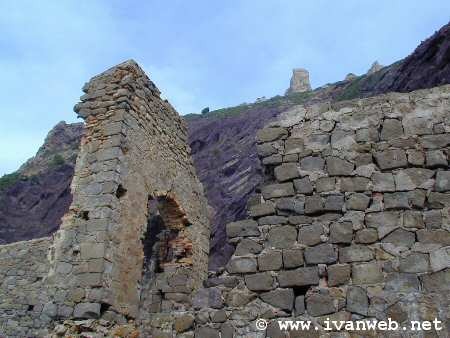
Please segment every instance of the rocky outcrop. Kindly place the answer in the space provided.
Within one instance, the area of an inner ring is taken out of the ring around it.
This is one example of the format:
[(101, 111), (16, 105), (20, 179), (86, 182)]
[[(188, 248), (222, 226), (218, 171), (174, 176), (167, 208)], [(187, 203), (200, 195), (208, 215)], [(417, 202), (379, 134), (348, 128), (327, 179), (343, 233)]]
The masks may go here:
[(382, 69), (384, 67), (377, 61), (375, 61), (371, 66), (367, 72), (367, 75), (370, 75), (375, 73)]
[(290, 86), (288, 90), (287, 89), (286, 94), (296, 93), (300, 93), (304, 92), (311, 91), (311, 87), (309, 77), (309, 73), (306, 69), (300, 68), (295, 68), (292, 72), (292, 76), (290, 82)]

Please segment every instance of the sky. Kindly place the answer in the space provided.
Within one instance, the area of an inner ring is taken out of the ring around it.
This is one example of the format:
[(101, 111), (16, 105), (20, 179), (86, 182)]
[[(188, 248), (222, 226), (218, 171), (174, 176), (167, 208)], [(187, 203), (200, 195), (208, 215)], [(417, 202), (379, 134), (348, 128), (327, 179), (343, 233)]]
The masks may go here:
[(91, 77), (116, 64), (131, 58), (136, 60), (180, 114), (197, 113), (208, 106), (211, 110), (253, 101), (260, 96), (271, 97), (283, 93), (289, 85), (292, 68), (301, 67), (308, 69), (313, 88), (343, 79), (347, 73), (364, 74), (375, 59), (385, 66), (407, 56), (422, 41), (449, 21), (450, 2), (446, 0), (340, 0), (238, 0), (222, 1), (200, 0), (144, 0), (140, 1), (98, 0), (31, 1), (22, 0), (8, 1), (0, 1), (0, 176), (14, 171), (24, 162), (35, 154), (50, 129), (60, 121), (77, 122), (76, 116), (72, 109), (82, 94), (81, 88)]

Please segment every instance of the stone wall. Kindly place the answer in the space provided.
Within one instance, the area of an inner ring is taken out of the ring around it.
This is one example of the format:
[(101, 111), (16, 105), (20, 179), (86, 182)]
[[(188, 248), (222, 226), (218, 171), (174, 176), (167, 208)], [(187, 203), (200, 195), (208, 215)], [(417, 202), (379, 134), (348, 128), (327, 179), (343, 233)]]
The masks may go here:
[(51, 321), (55, 313), (56, 308), (49, 303), (45, 291), (45, 287), (46, 279), (50, 265), (47, 256), (49, 247), (51, 243), (51, 238), (45, 238), (24, 242), (19, 242), (12, 244), (0, 246), (0, 337), (18, 336), (21, 337), (42, 336), (45, 332), (45, 328)]
[[(448, 164), (450, 152), (450, 86), (403, 94), (390, 94), (362, 100), (295, 108), (258, 133), (258, 152), (265, 167), (266, 181), (257, 195), (249, 202), (249, 219), (227, 224), (228, 240), (237, 247), (224, 272), (209, 278), (193, 299), (193, 313), (176, 314), (172, 330), (202, 337), (286, 337), (288, 333), (279, 331), (276, 320), (283, 318), (312, 321), (318, 330), (291, 333), (290, 337), (447, 337), (450, 324), (449, 301), (450, 281), (450, 173)], [(438, 332), (374, 332), (333, 334), (323, 330), (325, 319), (340, 320), (375, 319), (382, 320), (388, 317), (405, 325), (411, 320), (441, 320), (445, 330)], [(269, 320), (267, 332), (257, 330), (254, 323), (258, 317)]]

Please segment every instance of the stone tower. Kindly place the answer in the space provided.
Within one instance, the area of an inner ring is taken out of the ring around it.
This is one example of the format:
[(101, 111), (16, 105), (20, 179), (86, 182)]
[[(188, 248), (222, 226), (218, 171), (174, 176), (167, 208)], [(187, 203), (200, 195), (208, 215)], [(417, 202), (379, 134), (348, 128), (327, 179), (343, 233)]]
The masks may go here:
[(297, 93), (311, 91), (311, 87), (309, 77), (309, 73), (306, 69), (300, 68), (295, 68), (292, 72), (292, 76), (290, 82), (290, 86), (288, 90), (287, 89), (286, 94)]

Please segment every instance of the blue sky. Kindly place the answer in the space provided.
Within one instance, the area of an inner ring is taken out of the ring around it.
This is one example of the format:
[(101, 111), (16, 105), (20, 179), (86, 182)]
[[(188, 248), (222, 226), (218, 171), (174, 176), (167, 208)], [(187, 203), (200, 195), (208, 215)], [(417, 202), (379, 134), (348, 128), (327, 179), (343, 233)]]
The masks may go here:
[(449, 21), (450, 1), (333, 0), (261, 0), (199, 1), (195, 0), (125, 1), (104, 0), (24, 1), (19, 0), (0, 2), (0, 100), (0, 175), (16, 170), (25, 160), (34, 155), (50, 129), (59, 121), (75, 122), (76, 118), (72, 108), (81, 94), (81, 87), (90, 77), (126, 59), (134, 58), (181, 114), (199, 112), (205, 105), (214, 109), (252, 101), (261, 96), (269, 97), (283, 93), (288, 86), (292, 67), (303, 67), (309, 70), (313, 87), (343, 79), (348, 72), (363, 74), (375, 59), (384, 64), (389, 64), (409, 54), (419, 43)]

